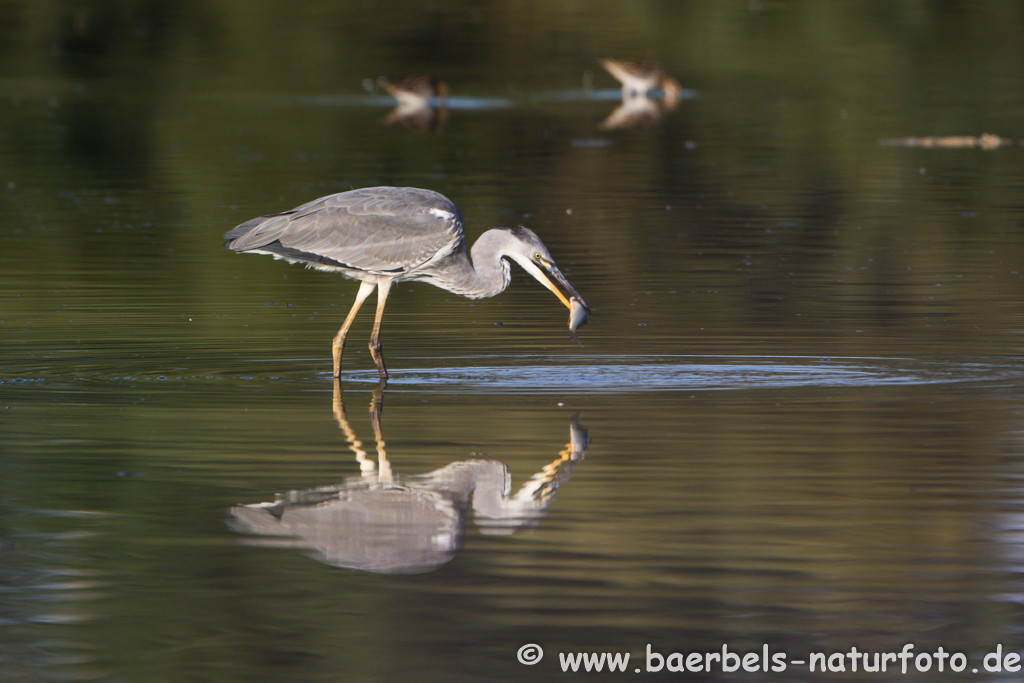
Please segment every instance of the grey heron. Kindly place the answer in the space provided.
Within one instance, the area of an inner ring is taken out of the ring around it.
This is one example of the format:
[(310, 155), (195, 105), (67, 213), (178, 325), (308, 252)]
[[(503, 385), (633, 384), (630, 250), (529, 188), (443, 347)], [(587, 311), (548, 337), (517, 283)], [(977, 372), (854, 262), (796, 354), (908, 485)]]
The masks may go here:
[[(383, 382), (389, 378), (382, 355), (380, 332), (385, 303), (394, 282), (422, 281), (471, 299), (492, 297), (506, 290), (511, 280), (509, 258), (551, 291), (573, 312), (572, 297), (585, 309), (582, 316), (577, 315), (571, 332), (585, 320), (586, 304), (556, 266), (547, 248), (534, 232), (524, 227), (489, 229), (467, 250), (463, 219), (455, 203), (439, 193), (419, 188), (373, 187), (348, 191), (320, 198), (289, 211), (255, 218), (239, 225), (224, 235), (224, 247), (238, 252), (264, 254), (316, 269), (338, 273), (361, 282), (354, 303), (333, 341), (333, 375), (339, 378), (346, 337), (362, 303), (377, 288), (377, 310), (368, 347)], [(568, 297), (559, 290), (559, 284), (568, 292)]]

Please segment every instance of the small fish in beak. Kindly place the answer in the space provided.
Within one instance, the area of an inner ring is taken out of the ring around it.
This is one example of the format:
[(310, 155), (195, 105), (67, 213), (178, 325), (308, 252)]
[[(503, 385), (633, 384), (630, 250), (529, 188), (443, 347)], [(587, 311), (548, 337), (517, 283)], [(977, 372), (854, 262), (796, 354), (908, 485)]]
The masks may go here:
[(570, 305), (569, 328), (570, 338), (582, 347), (582, 343), (579, 338), (576, 332), (579, 327), (587, 323), (588, 319), (588, 310), (580, 298), (573, 296), (569, 300)]

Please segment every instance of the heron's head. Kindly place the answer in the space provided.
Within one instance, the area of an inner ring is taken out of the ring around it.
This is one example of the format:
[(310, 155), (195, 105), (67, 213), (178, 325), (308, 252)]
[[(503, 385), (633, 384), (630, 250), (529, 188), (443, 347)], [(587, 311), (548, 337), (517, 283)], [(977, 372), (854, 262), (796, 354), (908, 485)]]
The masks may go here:
[[(570, 298), (575, 297), (586, 308), (582, 298), (559, 270), (545, 245), (533, 231), (524, 227), (505, 229), (510, 238), (504, 246), (503, 254), (517, 262), (523, 269), (556, 295), (565, 306), (571, 310)], [(568, 297), (558, 286), (567, 291)]]

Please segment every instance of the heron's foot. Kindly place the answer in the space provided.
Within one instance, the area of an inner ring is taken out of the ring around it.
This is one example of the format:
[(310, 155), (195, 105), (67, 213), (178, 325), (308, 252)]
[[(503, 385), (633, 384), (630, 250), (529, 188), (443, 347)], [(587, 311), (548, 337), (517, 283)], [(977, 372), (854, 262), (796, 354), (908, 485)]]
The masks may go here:
[(386, 368), (381, 355), (377, 354), (372, 354), (377, 367), (379, 374), (381, 383), (386, 383), (389, 378), (389, 374)]
[(378, 338), (371, 338), (369, 349), (377, 368), (382, 382), (386, 382), (389, 377), (385, 364), (383, 356), (382, 347)]
[(339, 378), (341, 373), (341, 355), (335, 347), (333, 355), (333, 361), (332, 365), (333, 369), (333, 378)]

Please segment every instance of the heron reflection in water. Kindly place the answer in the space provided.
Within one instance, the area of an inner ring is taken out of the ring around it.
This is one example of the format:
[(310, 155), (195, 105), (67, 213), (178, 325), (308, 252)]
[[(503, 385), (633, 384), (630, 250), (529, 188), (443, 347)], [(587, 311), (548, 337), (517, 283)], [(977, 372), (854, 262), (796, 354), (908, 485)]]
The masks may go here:
[(333, 376), (339, 378), (346, 337), (360, 307), (376, 287), (378, 294), (377, 311), (368, 347), (383, 381), (389, 377), (383, 359), (380, 331), (385, 303), (393, 283), (404, 281), (423, 281), (471, 299), (490, 298), (506, 290), (512, 278), (507, 258), (514, 261), (556, 295), (571, 312), (575, 309), (570, 299), (578, 300), (582, 315), (570, 317), (570, 333), (586, 321), (587, 308), (582, 298), (559, 270), (545, 245), (534, 232), (524, 227), (489, 229), (467, 250), (461, 213), (453, 202), (437, 192), (418, 188), (371, 187), (330, 195), (285, 212), (251, 219), (224, 234), (226, 248), (239, 252), (264, 254), (317, 269), (331, 271), (361, 281), (353, 306), (333, 342)]
[(359, 463), (361, 472), (339, 484), (286, 493), (272, 502), (236, 506), (230, 510), (230, 525), (237, 531), (259, 537), (262, 545), (308, 549), (321, 561), (335, 566), (381, 573), (415, 573), (432, 571), (451, 560), (462, 546), (468, 510), (472, 507), (475, 526), (484, 534), (509, 534), (538, 524), (548, 509), (559, 486), (567, 481), (575, 465), (582, 460), (589, 441), (587, 431), (581, 428), (575, 416), (570, 423), (570, 442), (512, 495), (510, 469), (499, 461), (474, 459), (458, 461), (427, 474), (406, 477), (395, 473), (387, 456), (381, 428), (382, 386), (375, 389), (369, 412), (376, 442), (376, 462), (370, 458), (347, 419), (340, 384), (335, 380), (333, 406), (335, 417)]
[(604, 59), (599, 63), (614, 77), (620, 82), (622, 90), (622, 104), (613, 111), (599, 126), (602, 130), (611, 130), (651, 126), (657, 122), (668, 112), (676, 108), (682, 96), (683, 91), (678, 82), (664, 73), (660, 65), (649, 61), (625, 61), (609, 59)]
[(413, 75), (394, 83), (383, 78), (378, 79), (378, 84), (389, 94), (397, 100), (397, 106), (383, 119), (386, 125), (400, 125), (406, 128), (424, 130), (441, 126), (447, 118), (447, 100), (448, 86), (443, 80), (424, 75)]

